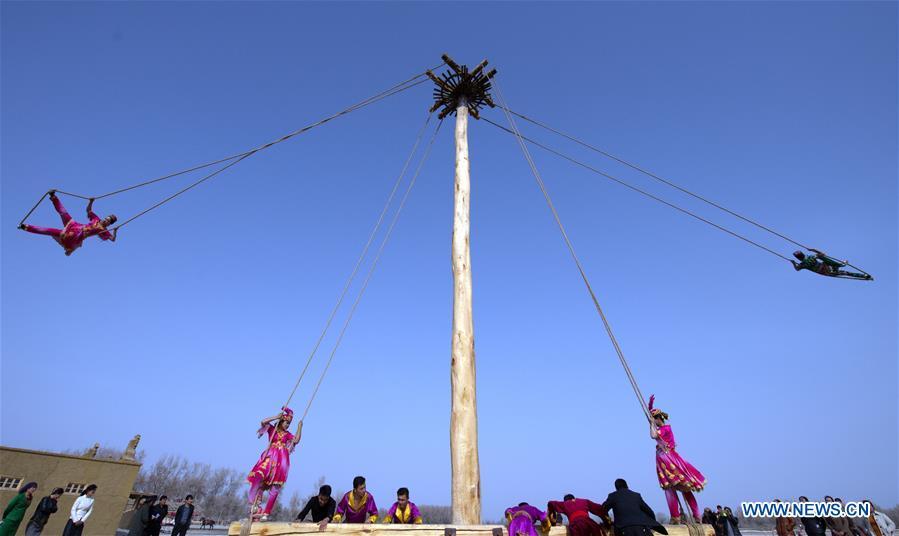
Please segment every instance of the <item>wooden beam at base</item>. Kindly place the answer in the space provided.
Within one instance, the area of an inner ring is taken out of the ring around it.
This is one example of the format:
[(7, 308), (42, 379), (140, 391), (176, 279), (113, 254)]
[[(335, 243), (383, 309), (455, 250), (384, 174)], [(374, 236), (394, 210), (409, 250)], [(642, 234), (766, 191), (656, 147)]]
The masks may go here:
[[(493, 530), (498, 528), (502, 530), (504, 535), (509, 536), (505, 526), (493, 525), (437, 525), (357, 524), (329, 524), (323, 534), (334, 534), (340, 536), (444, 536), (446, 528), (453, 528), (458, 536), (492, 536)], [(319, 534), (318, 523), (254, 522), (251, 527), (250, 536), (286, 536)], [(691, 536), (687, 525), (666, 525), (669, 536)], [(551, 528), (547, 536), (567, 536), (567, 526), (557, 526)], [(229, 527), (228, 536), (240, 536), (241, 522), (234, 522)], [(714, 536), (714, 528), (710, 525), (696, 525), (702, 528), (703, 536)]]

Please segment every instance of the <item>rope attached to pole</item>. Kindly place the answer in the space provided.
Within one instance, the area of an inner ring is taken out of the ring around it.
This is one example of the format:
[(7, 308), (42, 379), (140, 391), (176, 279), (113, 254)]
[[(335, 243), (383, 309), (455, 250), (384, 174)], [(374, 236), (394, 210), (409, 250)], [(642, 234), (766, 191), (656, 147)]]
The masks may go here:
[(599, 302), (573, 246), (542, 178), (525, 144), (525, 139), (518, 130), (513, 118), (506, 109), (504, 96), (495, 81), (494, 86), (512, 130), (515, 135), (532, 172), (561, 233), (565, 243), (601, 319), (606, 332), (613, 346), (641, 408), (648, 420), (652, 422), (650, 414), (644, 398), (631, 369), (613, 332), (610, 324)]
[(425, 122), (419, 130), (411, 151), (406, 160), (399, 175), (394, 183), (386, 202), (376, 221), (362, 250), (350, 274), (336, 303), (332, 309), (321, 333), (313, 347), (311, 352), (284, 406), (288, 407), (322, 342), (356, 275), (377, 233), (380, 229), (386, 214), (405, 175), (422, 139), (424, 133), (433, 115), (428, 113)]
[[(506, 132), (514, 135), (532, 144), (601, 176), (628, 188), (638, 193), (709, 225), (780, 258), (792, 264), (792, 260), (785, 256), (765, 246), (723, 226), (709, 220), (689, 210), (679, 206), (607, 173), (582, 162), (557, 150), (532, 139), (521, 135), (520, 132), (511, 130), (485, 117), (481, 117), (484, 121)], [(511, 118), (510, 114), (506, 111), (507, 117)]]
[(393, 95), (414, 87), (427, 81), (425, 79), (382, 94), (376, 98), (367, 99), (364, 103), (357, 104), (330, 116), (288, 134), (278, 139), (258, 147), (241, 155), (234, 160), (215, 171), (205, 176), (172, 195), (126, 220), (112, 229), (117, 230), (138, 218), (165, 204), (240, 162), (261, 151), (326, 123), (336, 118)]
[[(168, 197), (108, 230), (114, 232), (132, 221), (165, 204), (233, 166), (252, 155), (347, 114), (426, 82), (426, 70), (389, 88), (322, 119), (293, 131), (277, 139), (246, 151), (194, 166), (156, 178), (148, 180), (93, 197), (56, 190), (59, 193), (86, 200), (101, 199), (160, 182), (188, 173), (223, 163), (228, 163)], [(47, 196), (46, 192), (30, 211), (20, 220), (21, 226)]]
[(584, 147), (633, 169), (657, 181), (686, 194), (759, 228), (807, 250), (811, 248), (783, 234), (721, 205), (705, 197), (691, 191), (640, 166), (615, 155), (550, 126), (540, 121), (506, 108), (504, 110), (522, 119), (574, 142)]
[(381, 242), (366, 276), (354, 302), (343, 325), (325, 366), (321, 373), (304, 411), (301, 421), (305, 419), (315, 399), (323, 381), (355, 312), (367, 288), (376, 267), (401, 213), (424, 164), (427, 160), (435, 140), (444, 121), (440, 119), (431, 138), (406, 189), (402, 198)]

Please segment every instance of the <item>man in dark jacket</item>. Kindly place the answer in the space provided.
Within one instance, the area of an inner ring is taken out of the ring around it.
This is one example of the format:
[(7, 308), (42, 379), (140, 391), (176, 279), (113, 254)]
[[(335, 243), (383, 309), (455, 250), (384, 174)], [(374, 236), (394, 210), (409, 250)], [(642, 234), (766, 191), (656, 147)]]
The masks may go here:
[[(808, 536), (825, 536), (825, 532), (827, 527), (825, 519), (821, 517), (801, 517), (801, 521), (807, 535)], [(800, 496), (798, 499), (799, 502), (808, 502), (808, 498), (804, 496)]]
[(190, 527), (192, 517), (194, 512), (193, 497), (192, 495), (187, 495), (184, 500), (182, 505), (176, 511), (174, 523), (175, 523), (171, 536), (185, 536)]
[(334, 515), (336, 506), (336, 502), (331, 496), (331, 485), (323, 485), (320, 489), (319, 494), (309, 499), (302, 511), (297, 515), (296, 520), (302, 522), (311, 512), (313, 522), (319, 523), (319, 528), (323, 531)]
[(153, 507), (156, 500), (156, 496), (150, 496), (134, 511), (129, 524), (128, 536), (146, 536), (150, 518), (150, 511)]
[(58, 510), (57, 502), (59, 498), (63, 493), (63, 488), (55, 488), (49, 496), (43, 498), (38, 504), (26, 528), (25, 532), (26, 536), (36, 536), (40, 535), (50, 516)]
[(614, 482), (616, 491), (609, 494), (602, 506), (605, 511), (613, 513), (615, 530), (622, 536), (647, 536), (651, 530), (667, 535), (667, 530), (655, 519), (655, 515), (651, 508), (644, 501), (639, 493), (629, 490), (626, 481), (620, 478)]
[(160, 534), (162, 523), (168, 513), (167, 500), (167, 496), (162, 495), (159, 499), (156, 505), (152, 506), (150, 510), (150, 518), (147, 529), (147, 536), (159, 536)]
[(739, 520), (733, 513), (730, 507), (724, 507), (723, 512), (719, 514), (718, 518), (719, 524), (722, 526), (723, 536), (742, 536), (739, 526)]

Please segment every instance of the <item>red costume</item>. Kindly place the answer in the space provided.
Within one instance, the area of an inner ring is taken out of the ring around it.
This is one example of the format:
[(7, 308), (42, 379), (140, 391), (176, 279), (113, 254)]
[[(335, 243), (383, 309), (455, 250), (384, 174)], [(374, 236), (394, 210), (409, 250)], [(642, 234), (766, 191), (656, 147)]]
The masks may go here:
[[(586, 499), (575, 498), (570, 500), (562, 501), (549, 501), (548, 506), (548, 511), (551, 515), (563, 514), (567, 516), (570, 536), (604, 536), (612, 532), (607, 530), (611, 524), (606, 512), (601, 505)], [(599, 524), (590, 517), (591, 513), (603, 519), (605, 525)]]
[(65, 255), (69, 255), (82, 246), (83, 241), (92, 236), (98, 236), (103, 240), (110, 240), (115, 241), (115, 236), (107, 231), (101, 219), (94, 213), (89, 204), (87, 212), (89, 223), (85, 224), (78, 223), (69, 214), (56, 195), (51, 194), (50, 198), (64, 225), (64, 229), (40, 227), (24, 224), (20, 227), (27, 232), (50, 236), (65, 249)]

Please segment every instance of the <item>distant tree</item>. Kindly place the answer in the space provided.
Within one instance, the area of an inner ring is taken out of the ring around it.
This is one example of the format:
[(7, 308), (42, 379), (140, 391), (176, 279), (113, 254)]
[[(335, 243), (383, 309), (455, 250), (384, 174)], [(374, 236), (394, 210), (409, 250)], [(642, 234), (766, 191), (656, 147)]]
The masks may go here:
[(450, 506), (430, 505), (419, 505), (419, 508), (422, 514), (423, 523), (428, 524), (448, 524), (452, 523), (452, 510)]
[(284, 507), (282, 501), (278, 501), (274, 506), (269, 516), (269, 521), (290, 521), (290, 515), (287, 508)]
[(135, 490), (142, 493), (167, 494), (174, 504), (178, 504), (183, 497), (189, 494), (194, 496), (198, 514), (225, 523), (248, 516), (248, 508), (245, 495), (245, 473), (227, 468), (213, 468), (210, 464), (191, 462), (180, 456), (166, 455), (157, 460), (154, 464), (143, 466), (135, 482)]
[(299, 491), (294, 491), (290, 498), (288, 508), (290, 512), (290, 517), (289, 521), (292, 521), (295, 517), (302, 509), (308, 499), (301, 495)]
[(764, 530), (776, 530), (776, 522), (774, 518), (754, 518), (756, 517), (748, 518), (743, 516), (742, 510), (738, 508), (734, 513), (738, 520), (741, 528)]

